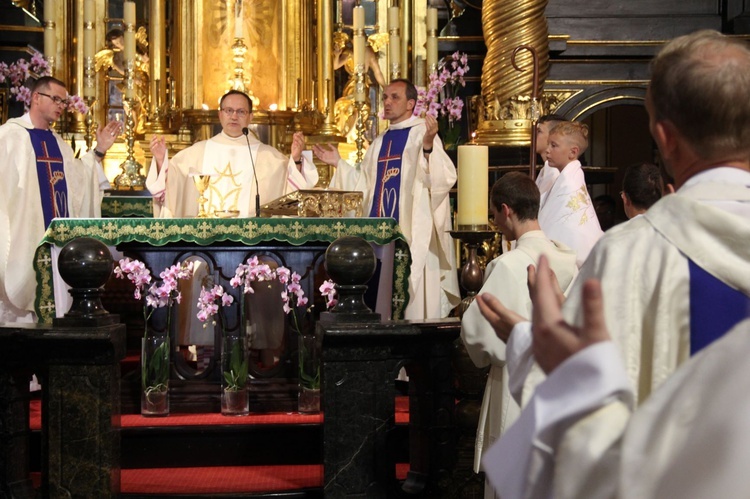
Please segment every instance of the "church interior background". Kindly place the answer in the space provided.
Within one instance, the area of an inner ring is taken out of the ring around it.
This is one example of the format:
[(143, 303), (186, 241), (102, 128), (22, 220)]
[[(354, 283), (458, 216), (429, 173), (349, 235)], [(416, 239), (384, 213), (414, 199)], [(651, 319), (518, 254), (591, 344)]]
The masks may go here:
[[(55, 127), (81, 154), (91, 147), (94, 127), (111, 119), (122, 120), (126, 131), (104, 159), (105, 172), (112, 183), (132, 161), (143, 170), (150, 162), (148, 143), (153, 134), (164, 134), (175, 152), (218, 131), (218, 99), (230, 88), (245, 90), (254, 101), (253, 132), (264, 142), (288, 152), (293, 132), (303, 130), (308, 144), (334, 143), (352, 161), (387, 124), (380, 117), (382, 84), (402, 76), (423, 87), (429, 84), (429, 73), (455, 52), (467, 53), (469, 70), (458, 94), (465, 104), (459, 121), (461, 143), (470, 141), (489, 146), (489, 185), (506, 171), (528, 171), (532, 124), (536, 118), (532, 98), (538, 96), (538, 114), (556, 113), (590, 125), (590, 146), (582, 161), (592, 197), (609, 194), (617, 203), (616, 219), (625, 219), (619, 193), (624, 168), (633, 163), (660, 160), (649, 134), (644, 102), (649, 61), (667, 39), (707, 27), (746, 39), (750, 38), (750, 6), (746, 0), (423, 0), (99, 0), (0, 0), (0, 63), (7, 66), (41, 52), (52, 67), (52, 75), (67, 83), (70, 94), (82, 96), (91, 110), (86, 115), (69, 111)], [(0, 123), (25, 111), (11, 90), (16, 84), (8, 79), (0, 83)], [(514, 48), (524, 45), (534, 48), (539, 81), (535, 89), (530, 51), (518, 56), (519, 72), (510, 61)], [(354, 68), (353, 42), (362, 32), (367, 42), (364, 68)], [(355, 29), (354, 7), (364, 7), (363, 30)], [(326, 186), (332, 171), (320, 163), (321, 186)], [(452, 497), (471, 497), (477, 488), (467, 487)], [(135, 15), (130, 31), (126, 4), (133, 3)], [(135, 53), (126, 53), (127, 37), (135, 37)], [(137, 197), (148, 197), (143, 190), (124, 188)], [(437, 14), (436, 26), (430, 25), (430, 11)], [(359, 101), (355, 94), (362, 91), (366, 97)]]

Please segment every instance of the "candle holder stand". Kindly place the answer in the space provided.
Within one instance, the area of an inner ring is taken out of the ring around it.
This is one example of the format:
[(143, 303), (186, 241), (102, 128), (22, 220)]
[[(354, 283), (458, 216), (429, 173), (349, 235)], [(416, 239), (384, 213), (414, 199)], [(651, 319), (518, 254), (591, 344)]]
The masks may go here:
[(463, 230), (450, 231), (450, 235), (455, 239), (459, 240), (467, 246), (468, 252), (467, 260), (461, 269), (460, 278), (461, 287), (467, 292), (467, 296), (462, 300), (459, 306), (459, 315), (463, 316), (464, 313), (472, 303), (483, 284), (483, 271), (478, 263), (477, 254), (478, 247), (484, 243), (484, 241), (491, 239), (497, 234), (497, 231), (487, 230)]
[(88, 150), (90, 151), (92, 147), (94, 135), (93, 130), (94, 119), (93, 118), (93, 106), (96, 100), (95, 98), (91, 97), (85, 97), (84, 100), (88, 109), (84, 119), (84, 140)]
[(142, 165), (137, 162), (134, 155), (135, 133), (135, 123), (134, 112), (135, 100), (131, 98), (125, 98), (125, 135), (127, 155), (125, 160), (120, 166), (122, 173), (117, 176), (114, 180), (115, 190), (141, 190), (145, 188), (146, 177), (141, 174)]

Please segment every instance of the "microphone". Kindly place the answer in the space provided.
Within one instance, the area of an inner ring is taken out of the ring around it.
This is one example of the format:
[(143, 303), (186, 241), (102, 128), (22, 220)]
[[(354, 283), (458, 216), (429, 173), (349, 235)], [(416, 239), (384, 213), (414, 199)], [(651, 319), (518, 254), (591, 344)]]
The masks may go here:
[(242, 127), (242, 132), (246, 138), (247, 143), (253, 169), (253, 173), (256, 187), (255, 206), (256, 210), (256, 217), (260, 217), (260, 202), (259, 185), (257, 176), (257, 172), (255, 166), (250, 144), (249, 139), (249, 129), (246, 127)]

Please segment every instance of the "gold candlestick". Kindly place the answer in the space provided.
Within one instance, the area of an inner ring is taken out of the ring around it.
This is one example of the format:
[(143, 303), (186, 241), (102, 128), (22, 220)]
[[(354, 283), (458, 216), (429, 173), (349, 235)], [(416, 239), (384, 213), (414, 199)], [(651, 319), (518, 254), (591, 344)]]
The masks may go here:
[(449, 232), (454, 239), (458, 239), (468, 247), (468, 255), (467, 260), (461, 270), (460, 279), (460, 284), (466, 290), (467, 295), (462, 301), (459, 306), (459, 316), (463, 316), (463, 313), (467, 310), (481, 288), (484, 281), (483, 276), (483, 271), (478, 261), (477, 254), (477, 250), (485, 241), (494, 237), (498, 232), (486, 230), (460, 230)]
[(120, 190), (142, 190), (145, 186), (145, 176), (141, 174), (142, 165), (137, 162), (134, 156), (135, 132), (135, 123), (134, 112), (135, 100), (131, 98), (124, 99), (125, 109), (125, 134), (127, 154), (126, 160), (120, 166), (122, 173), (117, 176), (114, 181), (115, 189)]
[(205, 197), (205, 193), (210, 183), (211, 175), (207, 174), (193, 173), (192, 175), (196, 188), (199, 193), (198, 203), (199, 205), (199, 212), (196, 218), (209, 218), (210, 216), (206, 209), (207, 198)]
[(88, 150), (92, 148), (94, 134), (93, 133), (93, 106), (95, 102), (95, 97), (85, 97), (84, 100), (88, 108), (88, 111), (85, 116), (85, 130), (84, 139)]

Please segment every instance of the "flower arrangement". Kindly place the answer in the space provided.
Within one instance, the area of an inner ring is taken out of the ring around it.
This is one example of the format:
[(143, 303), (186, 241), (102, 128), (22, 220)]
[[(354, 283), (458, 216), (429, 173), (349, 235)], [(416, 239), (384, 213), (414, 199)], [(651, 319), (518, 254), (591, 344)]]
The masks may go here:
[(457, 122), (461, 120), (464, 101), (458, 94), (461, 88), (465, 87), (465, 81), (464, 77), (469, 70), (467, 54), (456, 51), (447, 59), (442, 60), (435, 71), (429, 75), (429, 84), (427, 89), (418, 89), (418, 99), (412, 114), (419, 116), (424, 114), (432, 116), (438, 119), (440, 133), (446, 148), (451, 149), (457, 147), (460, 136), (460, 126)]
[[(4, 62), (0, 62), (0, 84), (4, 84), (9, 87), (10, 93), (15, 101), (23, 103), (26, 111), (29, 108), (31, 99), (31, 90), (26, 84), (29, 79), (35, 80), (43, 76), (49, 76), (50, 73), (48, 64), (41, 53), (35, 51), (29, 61), (22, 58), (9, 65)], [(88, 107), (80, 96), (74, 95), (70, 95), (67, 101), (67, 110), (85, 115), (88, 111)]]
[[(191, 278), (193, 274), (193, 262), (185, 262), (171, 266), (160, 273), (161, 283), (153, 282), (151, 273), (141, 261), (129, 258), (125, 258), (120, 260), (114, 270), (115, 277), (129, 280), (135, 285), (134, 296), (137, 300), (144, 300), (143, 312), (144, 322), (144, 340), (148, 338), (148, 322), (155, 309), (167, 307), (167, 333), (171, 320), (171, 309), (174, 303), (181, 303), (181, 294), (178, 290), (178, 281)], [(151, 358), (146, 361), (142, 361), (142, 388), (148, 400), (153, 393), (164, 393), (168, 390), (169, 368), (169, 340), (159, 345)]]
[[(251, 294), (255, 292), (252, 286), (253, 282), (269, 282), (277, 279), (284, 287), (281, 293), (282, 306), (285, 313), (291, 316), (291, 326), (298, 334), (303, 335), (299, 309), (305, 307), (309, 301), (300, 285), (301, 277), (298, 273), (294, 272), (283, 266), (273, 269), (269, 265), (260, 263), (256, 255), (239, 265), (229, 284), (234, 288), (241, 288), (243, 294)], [(230, 306), (233, 302), (233, 297), (226, 292), (223, 287), (218, 285), (208, 289), (203, 287), (200, 294), (197, 318), (204, 322), (213, 316), (219, 313), (219, 302), (223, 306)], [(300, 383), (304, 386), (314, 389), (318, 389), (320, 385), (320, 372), (318, 368), (314, 374), (310, 375), (302, 368), (308, 356), (307, 352), (300, 350)], [(232, 363), (232, 368), (224, 373), (225, 381), (230, 384), (240, 380), (242, 374), (247, 373), (246, 366), (244, 370), (238, 352), (237, 363)], [(319, 288), (322, 295), (326, 297), (326, 305), (329, 309), (336, 304), (335, 293), (335, 287), (332, 281), (328, 280)], [(240, 388), (243, 384), (236, 383)], [(242, 306), (245, 300), (240, 300)], [(309, 307), (304, 313), (309, 313)]]

